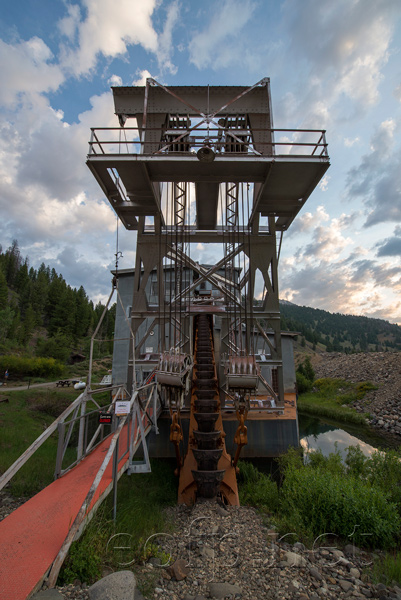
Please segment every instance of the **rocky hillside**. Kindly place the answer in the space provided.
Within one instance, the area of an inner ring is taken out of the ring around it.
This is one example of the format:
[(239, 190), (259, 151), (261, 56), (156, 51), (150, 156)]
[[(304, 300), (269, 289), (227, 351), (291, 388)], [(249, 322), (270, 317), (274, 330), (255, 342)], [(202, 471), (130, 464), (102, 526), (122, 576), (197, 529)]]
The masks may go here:
[(369, 381), (376, 385), (378, 389), (369, 391), (363, 400), (354, 404), (354, 408), (360, 412), (368, 412), (372, 416), (371, 425), (386, 432), (401, 436), (401, 353), (381, 352), (371, 352), (346, 355), (341, 353), (324, 353), (313, 357), (312, 362), (317, 378), (326, 377), (339, 378), (354, 382)]

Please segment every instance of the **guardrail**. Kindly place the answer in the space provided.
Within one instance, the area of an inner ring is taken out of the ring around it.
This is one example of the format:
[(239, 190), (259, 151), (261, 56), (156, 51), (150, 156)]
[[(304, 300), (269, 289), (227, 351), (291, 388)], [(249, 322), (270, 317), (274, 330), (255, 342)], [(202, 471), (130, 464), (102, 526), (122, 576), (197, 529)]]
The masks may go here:
[(290, 155), (328, 158), (328, 145), (326, 141), (326, 130), (292, 129), (227, 129), (216, 127), (199, 127), (195, 126), (188, 129), (169, 130), (157, 128), (146, 128), (146, 133), (151, 133), (152, 140), (140, 140), (141, 132), (138, 127), (110, 128), (91, 128), (91, 137), (89, 143), (89, 157), (96, 155), (146, 155), (153, 156), (174, 155), (178, 156), (195, 154), (201, 148), (206, 146), (212, 149), (217, 156), (281, 156)]

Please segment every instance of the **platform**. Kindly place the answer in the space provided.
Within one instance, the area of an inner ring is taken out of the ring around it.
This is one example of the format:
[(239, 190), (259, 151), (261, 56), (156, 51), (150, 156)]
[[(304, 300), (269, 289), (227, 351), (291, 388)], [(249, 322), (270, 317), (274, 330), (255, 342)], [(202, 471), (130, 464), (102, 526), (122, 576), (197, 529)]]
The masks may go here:
[[(85, 499), (108, 450), (112, 437), (111, 433), (99, 446), (75, 467), (61, 478), (56, 480), (13, 512), (0, 523), (0, 600), (25, 600), (40, 587), (59, 551)], [(112, 459), (107, 468), (90, 506), (90, 514), (99, 503), (109, 492), (112, 487)], [(119, 458), (123, 455), (127, 447), (127, 425), (121, 432), (119, 446)], [(128, 467), (128, 456), (119, 463), (119, 477)]]

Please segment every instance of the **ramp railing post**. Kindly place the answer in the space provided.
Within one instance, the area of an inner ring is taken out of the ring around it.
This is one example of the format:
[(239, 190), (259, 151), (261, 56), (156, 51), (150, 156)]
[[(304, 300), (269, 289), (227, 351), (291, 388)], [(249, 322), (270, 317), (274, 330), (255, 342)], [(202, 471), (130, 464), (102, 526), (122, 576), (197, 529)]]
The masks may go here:
[(87, 390), (85, 389), (82, 400), (81, 407), (81, 414), (79, 426), (78, 446), (77, 449), (77, 459), (80, 460), (83, 455), (84, 442), (85, 432), (85, 420), (86, 407), (88, 395)]
[(65, 423), (61, 421), (58, 425), (58, 444), (57, 451), (56, 464), (54, 478), (56, 479), (61, 475), (62, 464), (64, 453), (63, 451), (64, 447)]
[[(118, 461), (119, 449), (119, 438), (117, 438), (116, 444), (113, 457), (113, 473), (112, 477), (113, 481), (113, 521), (116, 522), (117, 499), (117, 494), (118, 472), (118, 465), (119, 459)], [(118, 428), (120, 418), (116, 416), (116, 424)]]

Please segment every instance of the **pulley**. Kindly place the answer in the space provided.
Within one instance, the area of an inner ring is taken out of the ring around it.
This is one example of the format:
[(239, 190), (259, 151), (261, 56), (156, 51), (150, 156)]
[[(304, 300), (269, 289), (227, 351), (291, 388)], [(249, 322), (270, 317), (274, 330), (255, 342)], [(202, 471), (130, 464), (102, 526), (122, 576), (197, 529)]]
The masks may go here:
[(197, 155), (198, 159), (202, 162), (209, 163), (214, 161), (215, 157), (215, 153), (210, 146), (203, 146), (198, 150)]

